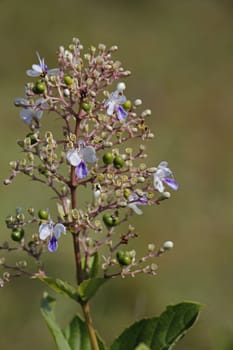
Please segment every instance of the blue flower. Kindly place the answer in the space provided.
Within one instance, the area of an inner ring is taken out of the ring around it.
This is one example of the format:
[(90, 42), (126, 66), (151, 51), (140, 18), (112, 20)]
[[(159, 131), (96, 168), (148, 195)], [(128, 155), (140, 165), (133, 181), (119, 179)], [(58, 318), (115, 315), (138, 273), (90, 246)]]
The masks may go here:
[[(23, 122), (28, 125), (31, 125), (33, 121), (39, 122), (38, 121), (42, 118), (43, 112), (43, 110), (39, 108), (41, 107), (41, 106), (45, 108), (49, 106), (48, 105), (45, 101), (44, 103), (44, 99), (40, 98), (35, 101), (35, 106), (33, 107), (27, 107), (26, 101), (28, 100), (24, 99), (17, 99), (17, 101), (18, 105), (24, 103), (24, 107), (25, 106), (20, 112), (20, 117)], [(28, 106), (30, 106), (29, 104), (28, 102)]]
[(58, 240), (63, 232), (63, 234), (66, 234), (66, 229), (64, 225), (60, 223), (57, 223), (54, 227), (54, 224), (51, 219), (51, 221), (48, 223), (44, 223), (39, 226), (39, 237), (41, 240), (45, 240), (48, 238), (50, 238), (48, 244), (48, 250), (51, 252), (53, 252), (57, 250), (58, 246)]
[(72, 166), (76, 167), (76, 174), (78, 178), (84, 178), (88, 175), (88, 171), (86, 163), (95, 163), (97, 159), (96, 156), (96, 152), (94, 147), (90, 146), (86, 146), (84, 141), (80, 141), (78, 145), (79, 145), (78, 149), (71, 148), (73, 149), (68, 150), (66, 157), (69, 162)]
[(119, 83), (116, 90), (110, 94), (109, 98), (105, 101), (104, 106), (105, 107), (107, 108), (107, 115), (112, 116), (114, 112), (115, 112), (119, 121), (125, 121), (127, 117), (128, 113), (126, 112), (122, 106), (126, 101), (126, 97), (123, 95), (123, 91), (125, 88), (125, 84), (123, 83)]
[(158, 165), (157, 170), (153, 175), (154, 179), (154, 187), (161, 193), (163, 193), (165, 189), (164, 183), (174, 190), (178, 190), (179, 185), (178, 184), (174, 179), (172, 171), (168, 168), (168, 163), (165, 161), (163, 161)]
[(137, 205), (146, 205), (148, 204), (148, 200), (145, 194), (141, 195), (143, 196), (139, 196), (136, 194), (131, 194), (128, 199), (129, 200), (128, 207), (132, 209), (137, 215), (141, 215), (143, 213), (142, 210), (137, 207)]
[(37, 57), (39, 61), (39, 64), (34, 64), (32, 65), (32, 69), (26, 71), (26, 74), (31, 77), (36, 77), (40, 76), (44, 77), (46, 75), (50, 75), (48, 76), (54, 75), (58, 75), (59, 73), (59, 69), (57, 68), (52, 69), (48, 70), (48, 68), (46, 64), (45, 63), (44, 58), (41, 59), (38, 52), (36, 52)]

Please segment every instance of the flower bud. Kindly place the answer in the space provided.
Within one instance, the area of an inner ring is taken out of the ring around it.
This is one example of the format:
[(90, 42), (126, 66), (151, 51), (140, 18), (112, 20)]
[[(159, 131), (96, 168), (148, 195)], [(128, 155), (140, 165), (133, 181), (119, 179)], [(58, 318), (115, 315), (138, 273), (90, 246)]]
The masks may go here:
[(166, 250), (170, 250), (174, 247), (174, 243), (171, 241), (167, 241), (163, 243), (163, 249)]
[(125, 90), (126, 88), (126, 86), (124, 82), (119, 82), (121, 83), (118, 83), (117, 88), (118, 92), (119, 90), (120, 92)]
[(140, 106), (142, 104), (142, 100), (140, 99), (136, 99), (134, 102), (135, 107), (136, 106)]
[(70, 90), (66, 88), (66, 89), (63, 90), (63, 94), (65, 97), (69, 97), (70, 95)]

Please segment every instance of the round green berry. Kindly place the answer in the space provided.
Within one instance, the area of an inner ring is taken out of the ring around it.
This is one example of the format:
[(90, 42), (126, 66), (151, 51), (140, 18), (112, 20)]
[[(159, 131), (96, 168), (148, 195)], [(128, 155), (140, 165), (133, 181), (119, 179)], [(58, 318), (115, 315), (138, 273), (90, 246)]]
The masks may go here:
[(123, 266), (127, 266), (131, 264), (132, 260), (132, 257), (131, 257), (129, 252), (127, 251), (123, 251), (121, 250), (117, 252), (116, 257), (119, 264)]
[(128, 100), (124, 102), (123, 107), (124, 109), (129, 110), (131, 109), (132, 105), (131, 101), (129, 100)]
[(38, 212), (38, 215), (40, 219), (44, 220), (48, 220), (49, 216), (48, 212), (46, 212), (48, 211), (44, 209), (40, 209)]
[(82, 108), (85, 112), (89, 112), (91, 108), (90, 104), (89, 104), (85, 102), (82, 103)]
[(64, 83), (67, 85), (71, 85), (73, 82), (73, 78), (69, 76), (65, 76), (64, 79)]
[(36, 82), (32, 90), (35, 94), (41, 94), (45, 92), (46, 90), (46, 85), (42, 80), (41, 82), (40, 80)]
[(23, 239), (24, 235), (24, 232), (23, 228), (18, 228), (20, 227), (13, 229), (12, 234), (11, 232), (11, 237), (13, 241), (19, 242)]
[(113, 156), (111, 152), (106, 152), (103, 156), (103, 158), (102, 158), (105, 165), (108, 165), (112, 163), (113, 161)]
[(114, 167), (117, 169), (121, 169), (124, 165), (125, 162), (122, 157), (118, 156), (116, 156), (113, 161)]
[(119, 222), (119, 218), (115, 216), (110, 214), (111, 213), (105, 213), (103, 216), (103, 221), (107, 227), (112, 227), (116, 226)]

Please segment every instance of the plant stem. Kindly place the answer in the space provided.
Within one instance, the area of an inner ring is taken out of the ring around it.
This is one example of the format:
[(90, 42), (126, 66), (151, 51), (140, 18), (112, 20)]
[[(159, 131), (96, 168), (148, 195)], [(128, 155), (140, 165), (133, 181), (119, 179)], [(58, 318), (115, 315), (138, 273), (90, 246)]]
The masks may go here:
[(99, 347), (95, 331), (94, 329), (92, 320), (90, 312), (90, 307), (88, 302), (87, 302), (83, 304), (82, 303), (82, 308), (86, 323), (88, 330), (89, 335), (93, 350), (99, 350)]
[[(98, 342), (97, 339), (93, 325), (93, 324), (90, 312), (90, 307), (88, 302), (86, 302), (82, 304), (82, 308), (88, 330), (89, 335), (93, 350), (99, 350)], [(83, 280), (83, 274), (81, 262), (81, 253), (80, 248), (79, 235), (78, 237), (79, 231), (77, 227), (77, 233), (76, 231), (73, 235), (73, 241), (75, 258), (76, 266), (76, 276), (78, 285), (80, 285)], [(77, 187), (73, 184), (75, 184), (75, 167), (71, 166), (71, 172), (70, 176), (71, 180), (71, 188), (70, 186), (71, 193), (71, 197), (72, 209), (76, 209), (77, 207), (76, 193)], [(77, 125), (76, 128), (78, 128)]]

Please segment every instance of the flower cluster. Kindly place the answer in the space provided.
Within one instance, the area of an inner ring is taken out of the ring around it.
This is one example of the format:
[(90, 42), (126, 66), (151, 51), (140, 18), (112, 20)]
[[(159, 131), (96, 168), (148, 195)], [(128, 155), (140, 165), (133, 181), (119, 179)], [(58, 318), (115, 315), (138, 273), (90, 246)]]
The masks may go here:
[[(26, 84), (25, 97), (15, 98), (15, 106), (20, 108), (20, 117), (29, 129), (26, 137), (18, 142), (26, 157), (10, 162), (11, 174), (3, 183), (10, 184), (18, 174), (25, 174), (32, 180), (47, 186), (57, 197), (58, 219), (53, 221), (47, 210), (41, 210), (37, 216), (34, 209), (29, 212), (32, 219), (18, 218), (18, 214), (7, 219), (7, 227), (16, 232), (13, 239), (18, 245), (18, 249), (24, 250), (39, 262), (47, 244), (49, 252), (56, 251), (61, 234), (69, 233), (73, 235), (75, 248), (83, 256), (84, 266), (80, 267), (88, 278), (91, 270), (91, 257), (95, 256), (102, 248), (107, 247), (108, 251), (101, 266), (106, 278), (144, 273), (155, 274), (155, 264), (144, 265), (147, 260), (159, 256), (168, 249), (164, 246), (157, 251), (150, 248), (144, 257), (136, 259), (136, 252), (124, 251), (120, 248), (139, 235), (131, 225), (119, 236), (118, 226), (129, 219), (130, 214), (143, 214), (140, 206), (157, 204), (170, 197), (167, 187), (177, 191), (178, 185), (166, 161), (162, 161), (157, 165), (154, 159), (149, 166), (143, 162), (147, 157), (145, 142), (155, 137), (148, 126), (148, 119), (152, 112), (148, 109), (142, 109), (142, 99), (129, 100), (125, 95), (126, 85), (123, 81), (131, 73), (124, 69), (119, 61), (112, 58), (113, 53), (118, 49), (115, 45), (108, 49), (102, 44), (90, 48), (87, 53), (82, 54), (83, 48), (78, 39), (74, 38), (72, 43), (67, 49), (59, 47), (57, 68), (49, 69), (44, 59), (37, 55), (40, 64), (34, 64), (26, 73), (31, 80)], [(62, 135), (56, 140), (51, 131), (44, 131), (42, 117), (51, 118), (54, 114), (63, 121)], [(86, 200), (88, 204), (80, 205), (78, 193), (80, 187), (88, 188)], [(37, 232), (26, 234), (26, 227), (30, 224), (38, 224)], [(129, 143), (133, 140), (140, 140), (137, 148), (133, 149)], [(110, 272), (114, 265), (118, 266), (119, 272)], [(23, 274), (24, 270), (20, 267), (19, 272)], [(38, 269), (43, 270), (41, 262)], [(8, 246), (1, 249), (11, 250)], [(108, 88), (113, 84), (114, 88)]]

